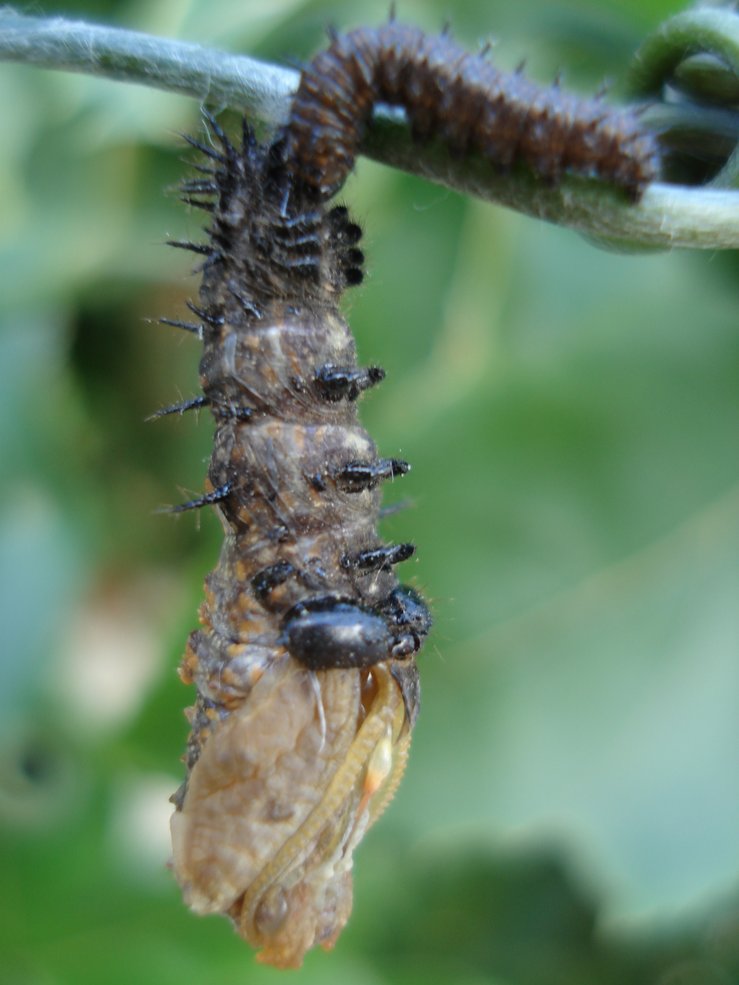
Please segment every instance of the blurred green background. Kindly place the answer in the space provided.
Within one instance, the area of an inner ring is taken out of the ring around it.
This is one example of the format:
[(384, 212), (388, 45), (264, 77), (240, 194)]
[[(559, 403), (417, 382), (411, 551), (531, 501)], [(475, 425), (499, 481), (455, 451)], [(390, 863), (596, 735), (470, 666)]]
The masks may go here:
[[(187, 256), (161, 245), (166, 237), (198, 236), (200, 221), (167, 192), (186, 171), (180, 131), (198, 130), (198, 108), (192, 100), (117, 83), (0, 64), (0, 449), (3, 463), (0, 522), (0, 981), (5, 985), (278, 982), (498, 985), (730, 985), (739, 981), (739, 773), (737, 559), (739, 546), (737, 256), (681, 253), (626, 257), (599, 251), (574, 235), (362, 161), (344, 194), (365, 226), (369, 279), (347, 302), (363, 361), (385, 366), (387, 382), (364, 400), (363, 417), (384, 454), (410, 458), (414, 472), (386, 493), (414, 505), (385, 522), (386, 537), (417, 542), (417, 558), (402, 570), (432, 600), (436, 629), (421, 658), (423, 703), (408, 774), (391, 809), (357, 852), (355, 914), (333, 954), (312, 953), (299, 973), (260, 968), (225, 920), (190, 916), (167, 870), (169, 795), (179, 784), (188, 694), (174, 673), (222, 535), (214, 516), (169, 518), (153, 511), (201, 490), (212, 430), (207, 415), (144, 423), (151, 411), (197, 391), (198, 343), (148, 319), (185, 316), (184, 299), (197, 293)], [(677, 8), (673, 0), (489, 0), (455, 5), (455, 34), (470, 46), (493, 34), (498, 64), (511, 68), (526, 54), (529, 74), (544, 81), (564, 66), (567, 84), (590, 93), (604, 76), (619, 80), (638, 41)], [(39, 7), (295, 64), (322, 45), (324, 27), (380, 23), (388, 4), (225, 0), (70, 3)], [(450, 12), (448, 3), (403, 1), (399, 16), (435, 30)]]

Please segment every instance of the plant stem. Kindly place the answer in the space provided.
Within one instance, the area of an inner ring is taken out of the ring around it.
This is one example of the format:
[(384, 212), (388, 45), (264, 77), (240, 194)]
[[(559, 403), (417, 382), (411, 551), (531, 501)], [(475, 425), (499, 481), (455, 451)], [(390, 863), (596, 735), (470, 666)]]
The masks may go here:
[(630, 87), (637, 96), (649, 96), (657, 93), (664, 79), (670, 75), (681, 61), (696, 53), (707, 52), (720, 56), (735, 72), (739, 72), (739, 15), (729, 10), (705, 8), (685, 12), (667, 20), (644, 43), (636, 54), (630, 74)]
[(0, 59), (22, 62), (44, 68), (58, 69), (136, 83), (193, 96), (216, 108), (237, 107), (275, 126), (285, 122), (290, 101), (298, 83), (298, 73), (239, 55), (233, 55), (196, 44), (169, 40), (137, 32), (60, 18), (43, 18), (21, 15), (9, 8), (0, 8)]
[[(464, 193), (497, 202), (541, 219), (569, 226), (612, 247), (624, 249), (685, 247), (710, 249), (739, 248), (739, 191), (693, 188), (656, 184), (650, 187), (639, 205), (626, 203), (620, 193), (593, 181), (567, 177), (558, 188), (547, 188), (525, 174), (498, 175), (478, 159), (453, 159), (444, 148), (434, 145), (419, 147), (412, 139), (402, 113), (377, 113), (362, 146), (363, 154)], [(8, 8), (0, 8), (0, 58), (142, 84), (191, 95), (215, 108), (234, 107), (275, 127), (284, 124), (299, 77), (295, 72), (195, 44), (166, 40), (141, 33), (59, 19), (23, 16)], [(717, 24), (710, 18), (733, 18), (732, 32), (739, 22), (735, 15), (700, 10), (684, 17), (701, 26), (700, 39), (716, 41)], [(645, 90), (656, 83), (657, 71), (645, 68), (637, 83)], [(658, 44), (653, 39), (642, 48), (641, 66), (652, 63), (648, 44)], [(731, 31), (721, 44), (739, 47)], [(658, 62), (668, 57), (658, 48)], [(690, 50), (703, 50), (698, 43)]]

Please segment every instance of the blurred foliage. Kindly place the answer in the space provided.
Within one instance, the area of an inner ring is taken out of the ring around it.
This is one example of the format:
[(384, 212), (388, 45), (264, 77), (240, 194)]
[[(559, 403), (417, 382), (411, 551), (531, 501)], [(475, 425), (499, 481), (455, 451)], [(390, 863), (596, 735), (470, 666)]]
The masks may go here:
[[(365, 225), (370, 278), (347, 302), (364, 361), (385, 365), (389, 379), (364, 402), (363, 416), (384, 453), (407, 456), (415, 471), (388, 491), (388, 501), (410, 497), (414, 506), (386, 521), (386, 536), (417, 541), (419, 559), (405, 571), (433, 601), (437, 629), (422, 658), (424, 701), (408, 775), (392, 808), (358, 852), (355, 915), (333, 955), (312, 954), (295, 978), (303, 982), (494, 983), (498, 985), (725, 985), (739, 980), (737, 622), (739, 338), (735, 255), (614, 256), (557, 230), (362, 162), (345, 195)], [(162, 248), (164, 238), (197, 235), (200, 220), (162, 192), (183, 174), (180, 131), (197, 129), (197, 107), (186, 99), (107, 82), (0, 65), (0, 190), (0, 444), (3, 460), (0, 566), (3, 645), (0, 657), (0, 980), (8, 985), (276, 981), (281, 973), (258, 967), (224, 920), (197, 920), (185, 910), (166, 868), (167, 796), (179, 784), (187, 694), (173, 673), (222, 535), (213, 516), (170, 518), (153, 511), (200, 489), (212, 431), (206, 415), (146, 424), (149, 412), (197, 390), (198, 343), (146, 319), (181, 316), (196, 287), (182, 254)], [(510, 68), (527, 52), (531, 75), (544, 80), (564, 65), (569, 85), (591, 92), (603, 76), (619, 79), (637, 42), (675, 9), (673, 0), (491, 0), (457, 5), (453, 26), (470, 45), (494, 32), (498, 63)], [(380, 22), (388, 4), (174, 0), (156, 4), (70, 1), (43, 8), (296, 63), (321, 44), (324, 27)], [(401, 16), (434, 29), (449, 5), (407, 1)]]

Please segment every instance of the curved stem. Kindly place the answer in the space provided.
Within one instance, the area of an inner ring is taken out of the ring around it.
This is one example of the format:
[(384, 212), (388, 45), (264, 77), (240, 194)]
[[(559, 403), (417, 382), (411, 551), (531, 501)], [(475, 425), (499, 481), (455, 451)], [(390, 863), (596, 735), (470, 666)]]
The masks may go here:
[(735, 11), (712, 8), (687, 11), (668, 20), (643, 44), (637, 53), (631, 70), (630, 87), (636, 96), (646, 97), (658, 94), (666, 80), (675, 79), (693, 89), (698, 102), (693, 104), (692, 114), (717, 117), (722, 113), (727, 123), (726, 127), (716, 126), (712, 134), (705, 128), (709, 141), (724, 132), (733, 133), (728, 159), (720, 172), (708, 185), (713, 188), (735, 189), (739, 187), (739, 141), (736, 136), (739, 114), (727, 109), (712, 109), (706, 105), (718, 92), (727, 106), (734, 102), (739, 85), (739, 17)]
[[(567, 177), (558, 188), (545, 188), (528, 174), (497, 175), (481, 161), (452, 159), (443, 148), (431, 145), (420, 148), (412, 139), (401, 113), (378, 113), (361, 148), (368, 156), (460, 191), (503, 204), (537, 217), (572, 227), (615, 248), (739, 248), (739, 191), (653, 185), (637, 206), (626, 203), (618, 193), (595, 182)], [(299, 76), (294, 72), (194, 44), (156, 38), (145, 34), (61, 19), (28, 17), (6, 8), (0, 10), (0, 59), (20, 61), (47, 68), (69, 70), (153, 86), (190, 95), (218, 108), (229, 106), (243, 110), (275, 127), (285, 122)], [(714, 20), (733, 16), (714, 11), (699, 11), (685, 17), (707, 25), (701, 34), (715, 42), (718, 28)], [(641, 84), (648, 88), (658, 75), (651, 65)], [(735, 44), (723, 37), (723, 45)]]
[(504, 175), (493, 173), (485, 161), (472, 158), (461, 160), (452, 157), (442, 145), (427, 145), (420, 151), (406, 127), (396, 120), (377, 118), (363, 145), (363, 152), (370, 157), (469, 195), (507, 206), (536, 218), (568, 226), (612, 249), (627, 250), (684, 247), (703, 249), (739, 249), (739, 192), (658, 184), (650, 185), (638, 205), (627, 203), (617, 191), (587, 179), (569, 178), (556, 188), (546, 187), (533, 176), (521, 174)]
[(682, 13), (670, 19), (660, 26), (655, 33), (646, 40), (636, 54), (630, 74), (630, 89), (635, 95), (643, 97), (658, 93), (665, 78), (670, 76), (679, 63), (691, 55), (707, 51), (720, 56), (739, 74), (739, 17), (733, 11), (714, 8), (703, 8)]

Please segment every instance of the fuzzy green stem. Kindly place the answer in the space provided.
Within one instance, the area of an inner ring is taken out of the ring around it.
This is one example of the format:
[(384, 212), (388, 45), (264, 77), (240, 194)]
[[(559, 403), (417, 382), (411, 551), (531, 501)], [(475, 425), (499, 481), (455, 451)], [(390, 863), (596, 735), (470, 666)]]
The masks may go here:
[[(709, 189), (691, 189), (657, 184), (650, 187), (639, 205), (628, 204), (617, 190), (579, 178), (566, 178), (558, 188), (545, 188), (529, 175), (495, 175), (485, 163), (475, 159), (453, 160), (444, 148), (432, 145), (421, 148), (413, 142), (402, 114), (377, 114), (362, 145), (363, 154), (467, 194), (498, 202), (541, 219), (572, 227), (615, 248), (739, 248), (739, 191)], [(298, 73), (197, 45), (157, 38), (145, 34), (61, 19), (28, 17), (3, 7), (0, 11), (0, 58), (138, 83), (190, 95), (217, 108), (232, 106), (277, 127), (285, 122), (298, 80)], [(717, 26), (699, 12), (691, 16), (710, 23), (703, 33), (718, 45)], [(660, 74), (651, 67), (644, 71), (641, 85), (651, 87)], [(721, 42), (730, 47), (736, 44), (732, 34)], [(644, 65), (652, 58), (646, 43)]]
[(22, 15), (9, 8), (0, 8), (0, 59), (22, 62), (44, 68), (70, 71), (135, 83), (192, 96), (214, 107), (235, 106), (273, 125), (285, 123), (290, 101), (298, 83), (298, 73), (239, 55), (233, 55), (196, 44), (169, 40), (137, 32), (59, 18), (41, 18)]
[(666, 21), (644, 43), (637, 53), (630, 74), (630, 89), (638, 96), (650, 96), (658, 93), (665, 78), (672, 74), (679, 64), (693, 55), (706, 52), (718, 55), (733, 69), (735, 74), (739, 74), (739, 17), (734, 11), (705, 8), (682, 13)]

